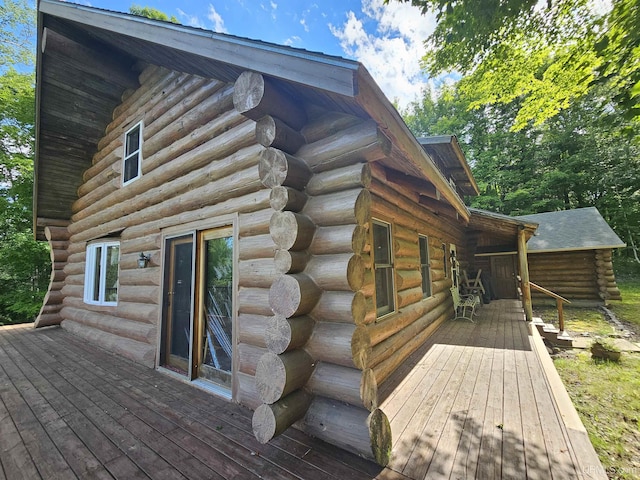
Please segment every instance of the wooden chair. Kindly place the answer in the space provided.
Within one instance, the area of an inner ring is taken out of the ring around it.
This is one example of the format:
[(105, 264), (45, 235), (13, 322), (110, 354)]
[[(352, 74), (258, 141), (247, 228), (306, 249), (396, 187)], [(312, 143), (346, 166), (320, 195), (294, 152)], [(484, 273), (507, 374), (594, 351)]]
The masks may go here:
[(468, 277), (466, 270), (463, 270), (463, 275), (462, 288), (465, 294), (476, 294), (478, 295), (485, 294), (485, 289), (483, 284), (481, 278), (482, 269), (479, 269), (477, 273), (475, 278), (471, 280)]
[[(479, 296), (475, 294), (467, 295), (461, 295), (456, 287), (451, 287), (450, 291), (451, 291), (454, 307), (456, 315), (453, 319), (464, 318), (474, 323), (473, 316), (475, 313), (476, 306), (480, 304), (480, 300)], [(467, 316), (467, 309), (471, 308), (471, 313)]]

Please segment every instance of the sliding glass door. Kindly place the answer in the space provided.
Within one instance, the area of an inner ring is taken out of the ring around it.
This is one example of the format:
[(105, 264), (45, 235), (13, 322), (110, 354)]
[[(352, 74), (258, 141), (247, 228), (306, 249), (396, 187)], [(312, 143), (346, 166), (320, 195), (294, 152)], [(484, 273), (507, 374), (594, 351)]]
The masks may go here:
[(191, 380), (201, 379), (230, 391), (232, 386), (234, 309), (234, 255), (233, 228), (229, 226), (199, 231), (194, 233), (165, 239), (165, 257), (163, 299), (163, 311), (160, 354), (160, 366), (185, 376)]
[(163, 315), (160, 358), (160, 365), (185, 376), (189, 375), (189, 367), (192, 335), (191, 330), (192, 321), (193, 275), (193, 235), (189, 234), (184, 236), (169, 238), (165, 240), (165, 272), (163, 298)]

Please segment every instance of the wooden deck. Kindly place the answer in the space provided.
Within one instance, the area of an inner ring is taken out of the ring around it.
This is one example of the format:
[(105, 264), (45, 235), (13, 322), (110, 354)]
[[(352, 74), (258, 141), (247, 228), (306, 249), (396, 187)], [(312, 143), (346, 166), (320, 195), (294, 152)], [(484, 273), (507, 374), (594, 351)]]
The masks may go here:
[(499, 301), (483, 307), (477, 324), (460, 321), (446, 322), (404, 368), (395, 384), (387, 381), (383, 408), (391, 420), (395, 446), (389, 468), (385, 469), (291, 429), (265, 446), (255, 441), (251, 428), (251, 412), (172, 378), (102, 351), (57, 327), (35, 330), (30, 326), (0, 327), (0, 479), (138, 478), (239, 479), (398, 479), (587, 478), (601, 478), (591, 445), (572, 441), (571, 428), (567, 428), (537, 354), (531, 344), (518, 302)]
[(79, 339), (58, 327), (36, 330), (28, 326), (0, 327), (0, 480), (35, 479), (193, 479), (372, 479), (384, 470), (374, 464), (291, 429), (267, 445), (260, 445), (253, 437), (250, 411), (153, 370), (116, 357)]
[(394, 439), (394, 447), (389, 468), (413, 479), (546, 479), (605, 478), (602, 467), (575, 412), (561, 383), (541, 342), (529, 335), (520, 301), (499, 300), (480, 308), (477, 323), (460, 320), (446, 322), (411, 359), (381, 393), (386, 398), (381, 407), (389, 417)]

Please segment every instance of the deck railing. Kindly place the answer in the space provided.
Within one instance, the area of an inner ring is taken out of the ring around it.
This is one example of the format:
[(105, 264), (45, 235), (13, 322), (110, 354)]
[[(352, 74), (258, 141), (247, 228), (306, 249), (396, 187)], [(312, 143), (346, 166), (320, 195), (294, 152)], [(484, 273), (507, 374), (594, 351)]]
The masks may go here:
[(555, 299), (558, 313), (558, 319), (559, 325), (560, 335), (565, 335), (564, 321), (563, 304), (564, 303), (570, 304), (571, 302), (563, 297), (551, 291), (532, 282), (529, 282), (530, 288), (538, 291)]

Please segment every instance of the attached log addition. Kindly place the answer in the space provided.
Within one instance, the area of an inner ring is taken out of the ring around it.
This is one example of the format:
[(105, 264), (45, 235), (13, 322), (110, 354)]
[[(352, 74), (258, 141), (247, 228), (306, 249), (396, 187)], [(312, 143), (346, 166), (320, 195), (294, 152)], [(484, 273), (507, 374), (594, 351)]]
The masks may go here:
[[(371, 197), (367, 188), (371, 181), (371, 171), (367, 161), (383, 158), (390, 149), (389, 143), (378, 131), (374, 123), (349, 119), (349, 129), (334, 131), (332, 125), (345, 123), (345, 117), (326, 116), (311, 122), (288, 97), (280, 95), (272, 81), (252, 72), (244, 72), (235, 84), (234, 101), (237, 110), (256, 121), (256, 138), (266, 148), (261, 154), (258, 168), (261, 184), (271, 189), (269, 232), (274, 247), (273, 268), (277, 275), (269, 288), (268, 303), (274, 315), (268, 320), (263, 342), (267, 350), (255, 363), (256, 397), (262, 402), (255, 410), (252, 423), (255, 437), (264, 444), (296, 423), (316, 436), (332, 443), (346, 434), (333, 431), (347, 422), (351, 440), (340, 446), (384, 464), (388, 462), (391, 446), (391, 434), (387, 418), (377, 408), (377, 385), (373, 371), (367, 368), (371, 351), (371, 343), (364, 325), (374, 307), (361, 291), (367, 281), (371, 281), (367, 228), (371, 211)], [(312, 143), (304, 143), (303, 130), (313, 132)], [(328, 430), (320, 427), (323, 423), (334, 427)], [(256, 399), (249, 393), (245, 398)], [(274, 103), (271, 98), (281, 98)]]
[(62, 305), (62, 298), (61, 291), (65, 283), (66, 274), (64, 270), (68, 257), (68, 253), (69, 239), (70, 235), (67, 227), (59, 226), (49, 226), (44, 229), (45, 237), (49, 243), (51, 262), (52, 267), (48, 291), (44, 298), (43, 305), (35, 321), (35, 328), (61, 324), (62, 319), (60, 312)]

